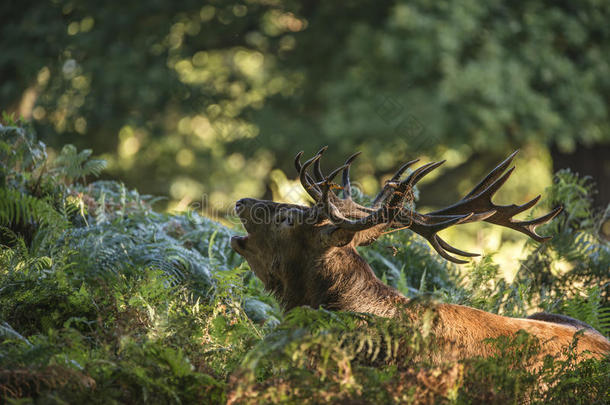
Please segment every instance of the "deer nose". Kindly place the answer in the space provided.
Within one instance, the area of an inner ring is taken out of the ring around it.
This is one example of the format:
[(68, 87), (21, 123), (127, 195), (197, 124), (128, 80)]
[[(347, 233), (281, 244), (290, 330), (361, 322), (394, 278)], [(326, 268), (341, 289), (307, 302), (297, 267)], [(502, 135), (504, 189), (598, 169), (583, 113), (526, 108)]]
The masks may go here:
[(247, 206), (250, 199), (245, 198), (238, 200), (235, 204), (235, 213), (239, 215), (246, 207)]

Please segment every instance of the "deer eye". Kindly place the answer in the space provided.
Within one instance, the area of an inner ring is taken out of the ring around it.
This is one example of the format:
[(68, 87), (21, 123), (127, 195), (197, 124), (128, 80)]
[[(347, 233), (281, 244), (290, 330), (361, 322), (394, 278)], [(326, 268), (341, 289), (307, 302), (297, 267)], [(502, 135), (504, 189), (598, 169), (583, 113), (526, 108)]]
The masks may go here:
[(285, 214), (277, 216), (276, 219), (276, 223), (279, 225), (291, 226), (293, 225), (293, 221), (291, 217)]

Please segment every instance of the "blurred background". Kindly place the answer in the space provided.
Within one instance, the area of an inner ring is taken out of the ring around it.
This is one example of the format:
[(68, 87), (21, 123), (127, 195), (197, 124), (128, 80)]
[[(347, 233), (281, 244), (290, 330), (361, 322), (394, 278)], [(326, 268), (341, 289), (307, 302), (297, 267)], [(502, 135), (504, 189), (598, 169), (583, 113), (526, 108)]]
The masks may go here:
[[(377, 2), (349, 0), (341, 2), (264, 0), (225, 1), (182, 1), (4, 0), (0, 6), (0, 108), (30, 120), (42, 140), (57, 151), (68, 142), (109, 160), (106, 177), (119, 179), (143, 193), (167, 196), (158, 208), (179, 211), (195, 207), (216, 218), (229, 211), (237, 198), (254, 197), (299, 202), (304, 196), (294, 179), (293, 156), (301, 149), (309, 156), (326, 144), (325, 169), (338, 166), (354, 151), (363, 151), (351, 174), (365, 193), (373, 194), (400, 163), (420, 156), (423, 162), (447, 158), (446, 164), (422, 181), (418, 206), (432, 208), (452, 203), (513, 150), (518, 149), (517, 170), (496, 199), (499, 203), (522, 203), (543, 192), (556, 170), (565, 167), (594, 178), (597, 184), (596, 207), (604, 208), (610, 200), (610, 3), (606, 1), (456, 1), (426, 0)], [(468, 243), (491, 253), (503, 246), (502, 255), (514, 261), (524, 243), (521, 235), (469, 224), (448, 235), (449, 242), (468, 237)]]

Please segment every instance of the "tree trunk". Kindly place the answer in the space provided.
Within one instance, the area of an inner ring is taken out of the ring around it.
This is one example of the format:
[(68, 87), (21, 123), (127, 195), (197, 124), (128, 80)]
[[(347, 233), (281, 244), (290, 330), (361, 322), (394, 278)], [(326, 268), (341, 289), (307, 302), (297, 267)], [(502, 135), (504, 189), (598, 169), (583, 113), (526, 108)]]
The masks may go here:
[(594, 196), (594, 206), (599, 209), (604, 209), (610, 202), (610, 142), (588, 146), (580, 144), (570, 153), (561, 152), (556, 145), (551, 145), (551, 152), (554, 172), (564, 168), (568, 168), (582, 176), (587, 175), (591, 177), (595, 181), (597, 192)]

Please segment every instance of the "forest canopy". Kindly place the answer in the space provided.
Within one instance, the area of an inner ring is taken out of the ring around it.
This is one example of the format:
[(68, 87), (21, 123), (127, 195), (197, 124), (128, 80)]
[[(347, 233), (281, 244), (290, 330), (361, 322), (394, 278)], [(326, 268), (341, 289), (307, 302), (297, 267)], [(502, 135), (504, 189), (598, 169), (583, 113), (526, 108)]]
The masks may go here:
[[(3, 22), (0, 32), (0, 105), (31, 120), (42, 139), (59, 150), (66, 142), (101, 153), (109, 162), (108, 174), (143, 192), (168, 196), (182, 207), (205, 196), (204, 206), (226, 211), (236, 198), (270, 196), (281, 176), (269, 174), (275, 167), (292, 177), (291, 158), (301, 148), (312, 153), (323, 145), (330, 145), (328, 161), (341, 160), (355, 150), (362, 150), (368, 164), (355, 168), (366, 192), (371, 193), (379, 186), (376, 177), (417, 156), (449, 158), (447, 177), (465, 191), (469, 180), (518, 147), (530, 151), (527, 157), (532, 169), (545, 173), (532, 189), (549, 185), (552, 170), (563, 167), (557, 158), (553, 167), (548, 154), (575, 153), (584, 147), (589, 155), (610, 143), (610, 74), (610, 5), (602, 1), (559, 2), (398, 1), (385, 2), (353, 1), (338, 3), (315, 1), (156, 1), (143, 3), (118, 1), (5, 1), (0, 6)], [(571, 159), (571, 169), (594, 176), (600, 185), (610, 180), (609, 168)], [(441, 205), (456, 197), (435, 182), (423, 198), (426, 205)], [(610, 199), (603, 188), (601, 207)]]

